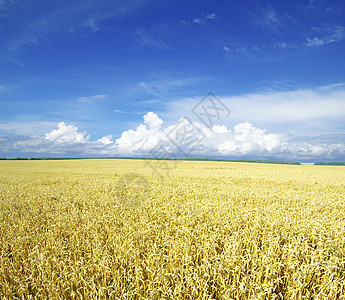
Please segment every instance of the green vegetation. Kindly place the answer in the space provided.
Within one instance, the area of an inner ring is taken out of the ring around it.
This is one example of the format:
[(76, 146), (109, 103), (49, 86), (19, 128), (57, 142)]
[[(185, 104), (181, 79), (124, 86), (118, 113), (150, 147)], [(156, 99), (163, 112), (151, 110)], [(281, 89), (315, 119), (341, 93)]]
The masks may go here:
[(339, 166), (345, 166), (345, 162), (318, 162), (314, 164), (317, 165), (324, 165)]

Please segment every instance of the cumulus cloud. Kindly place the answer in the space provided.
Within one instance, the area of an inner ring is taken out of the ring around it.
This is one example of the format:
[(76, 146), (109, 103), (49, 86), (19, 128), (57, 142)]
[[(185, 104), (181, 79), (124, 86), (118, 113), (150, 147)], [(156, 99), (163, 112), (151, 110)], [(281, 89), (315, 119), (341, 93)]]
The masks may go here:
[(144, 123), (148, 125), (150, 129), (155, 130), (159, 130), (164, 122), (163, 120), (158, 117), (158, 115), (152, 112), (148, 112), (143, 118), (144, 118)]
[(158, 115), (152, 112), (148, 112), (143, 118), (145, 123), (140, 125), (134, 130), (129, 130), (122, 133), (121, 137), (116, 140), (116, 144), (118, 148), (119, 153), (126, 154), (142, 154), (147, 153), (152, 150), (155, 145), (164, 140), (164, 133), (160, 130), (163, 123), (163, 120), (158, 117)]
[(214, 133), (216, 133), (223, 134), (228, 132), (228, 130), (226, 126), (224, 125), (214, 125), (213, 128), (212, 127)]
[[(248, 122), (239, 123), (229, 130), (225, 125), (215, 125), (209, 128), (197, 122), (187, 122), (187, 126), (183, 127), (186, 122), (185, 118), (180, 119), (176, 124), (163, 128), (163, 121), (157, 115), (151, 112), (144, 116), (144, 124), (139, 125), (135, 130), (130, 130), (123, 132), (121, 137), (117, 139), (113, 149), (119, 154), (124, 155), (129, 155), (146, 156), (152, 154), (155, 146), (159, 145), (168, 152), (177, 154), (177, 156), (182, 156), (186, 154), (201, 157), (250, 157), (305, 160), (312, 159), (334, 159), (344, 157), (345, 153), (345, 144), (340, 142), (341, 138), (337, 134), (337, 142), (333, 137), (329, 140), (314, 138), (303, 138), (300, 140), (293, 140), (292, 136), (272, 133), (268, 133), (265, 129), (261, 129)], [(185, 134), (185, 139), (174, 140), (175, 136), (180, 136)], [(193, 148), (194, 151), (188, 152), (189, 148)], [(190, 139), (191, 135), (195, 139)]]
[[(164, 122), (156, 113), (149, 112), (143, 116), (143, 123), (133, 129), (126, 130), (114, 142), (111, 135), (104, 136), (94, 141), (84, 132), (79, 132), (78, 127), (60, 122), (55, 129), (42, 136), (0, 136), (0, 147), (2, 156), (7, 153), (35, 153), (47, 155), (102, 156), (117, 156), (160, 157), (153, 151), (158, 146), (166, 152), (178, 157), (194, 156), (195, 157), (250, 158), (296, 160), (300, 161), (313, 160), (343, 160), (345, 156), (345, 135), (330, 135), (316, 138), (310, 137), (293, 138), (292, 136), (268, 132), (264, 129), (259, 128), (248, 122), (242, 122), (230, 128), (224, 125), (215, 125), (209, 127), (186, 118), (182, 118), (175, 124), (165, 127)], [(162, 153), (162, 157), (167, 156)]]
[(225, 155), (234, 154), (241, 155), (256, 154), (266, 152), (268, 153), (275, 149), (277, 149), (284, 144), (282, 136), (275, 134), (266, 134), (265, 130), (260, 129), (255, 127), (251, 124), (247, 122), (235, 125), (233, 132), (229, 132), (225, 139), (225, 141), (217, 145), (217, 149), (219, 153)]
[(85, 136), (85, 133), (79, 133), (78, 131), (78, 127), (76, 127), (72, 125), (67, 125), (63, 122), (58, 123), (58, 129), (57, 129), (45, 134), (46, 139), (49, 140), (53, 141), (59, 144), (64, 144), (85, 143), (89, 140), (90, 136)]
[(97, 140), (100, 142), (104, 145), (107, 145), (115, 143), (111, 140), (112, 138), (112, 136), (110, 135), (106, 136), (105, 136)]

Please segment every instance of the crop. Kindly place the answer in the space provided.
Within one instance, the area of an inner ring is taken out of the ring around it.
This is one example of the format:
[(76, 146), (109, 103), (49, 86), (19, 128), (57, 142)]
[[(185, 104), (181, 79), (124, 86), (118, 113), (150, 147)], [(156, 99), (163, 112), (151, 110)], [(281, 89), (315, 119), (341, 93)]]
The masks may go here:
[(0, 296), (5, 299), (225, 299), (344, 299), (345, 256), (345, 168), (329, 166), (251, 164), (247, 163), (223, 162), (181, 161), (163, 178), (152, 174), (152, 169), (139, 160), (71, 160), (67, 161), (0, 161)]

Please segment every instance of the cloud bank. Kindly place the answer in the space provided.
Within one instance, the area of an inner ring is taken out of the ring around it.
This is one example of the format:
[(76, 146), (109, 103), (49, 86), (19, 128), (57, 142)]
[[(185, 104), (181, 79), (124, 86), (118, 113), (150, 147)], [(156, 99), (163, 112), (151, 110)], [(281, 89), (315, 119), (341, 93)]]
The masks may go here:
[(331, 160), (345, 160), (345, 135), (313, 138), (308, 137), (296, 139), (281, 134), (271, 133), (248, 122), (238, 123), (231, 129), (224, 125), (215, 125), (209, 127), (186, 118), (181, 118), (175, 124), (164, 127), (164, 122), (156, 113), (149, 112), (143, 116), (143, 123), (135, 128), (124, 131), (119, 138), (113, 140), (111, 135), (105, 136), (93, 141), (85, 132), (80, 132), (78, 127), (61, 122), (57, 124), (57, 128), (47, 133), (43, 136), (0, 136), (0, 146), (2, 156), (11, 157), (12, 153), (19, 153), (23, 156), (36, 154), (42, 156), (56, 155), (61, 156), (112, 156), (161, 157), (195, 157), (277, 159), (304, 161)]
[[(278, 130), (282, 132), (294, 131), (300, 135), (312, 136), (339, 133), (344, 133), (345, 107), (345, 83), (337, 83), (330, 85), (307, 89), (295, 87), (293, 89), (288, 85), (288, 90), (274, 91), (270, 90), (230, 97), (218, 97), (223, 104), (231, 110), (231, 114), (230, 118), (222, 118), (221, 122), (228, 127), (232, 127), (238, 123), (248, 122), (260, 128), (264, 128), (269, 131), (274, 132)], [(163, 117), (178, 119), (182, 111), (187, 112), (191, 111), (200, 101), (201, 97), (178, 99), (168, 103), (167, 114)]]

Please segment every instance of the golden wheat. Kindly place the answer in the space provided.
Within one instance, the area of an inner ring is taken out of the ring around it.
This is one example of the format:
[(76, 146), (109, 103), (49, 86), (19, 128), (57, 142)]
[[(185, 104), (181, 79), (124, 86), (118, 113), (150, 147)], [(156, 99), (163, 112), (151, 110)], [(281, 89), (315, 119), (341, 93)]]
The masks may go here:
[[(0, 161), (0, 196), (1, 237), (0, 244), (0, 293), (3, 298), (76, 299), (310, 299), (344, 299), (345, 253), (344, 247), (345, 239), (345, 167), (296, 166), (219, 162), (181, 162), (164, 177), (152, 176), (152, 169), (139, 160), (79, 160), (75, 161)], [(172, 168), (174, 162), (167, 162)]]

